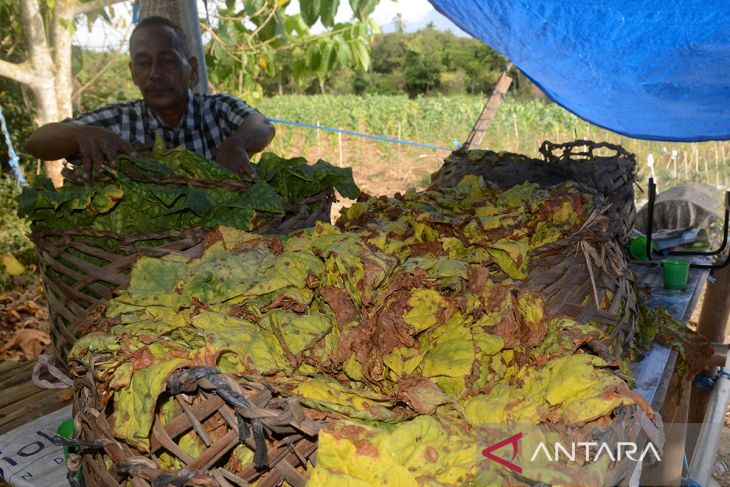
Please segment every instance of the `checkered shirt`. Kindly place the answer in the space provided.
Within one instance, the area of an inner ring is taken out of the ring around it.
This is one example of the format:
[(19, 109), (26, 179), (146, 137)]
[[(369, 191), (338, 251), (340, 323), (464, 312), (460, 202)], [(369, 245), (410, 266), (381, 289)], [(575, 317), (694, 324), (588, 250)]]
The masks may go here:
[(80, 125), (94, 125), (110, 130), (134, 145), (152, 146), (156, 133), (161, 135), (167, 147), (183, 146), (213, 161), (218, 145), (241, 125), (245, 118), (257, 111), (239, 99), (227, 94), (205, 95), (190, 93), (187, 109), (179, 125), (174, 128), (166, 127), (143, 100), (108, 105), (95, 110), (83, 113), (73, 119), (68, 119), (63, 122)]

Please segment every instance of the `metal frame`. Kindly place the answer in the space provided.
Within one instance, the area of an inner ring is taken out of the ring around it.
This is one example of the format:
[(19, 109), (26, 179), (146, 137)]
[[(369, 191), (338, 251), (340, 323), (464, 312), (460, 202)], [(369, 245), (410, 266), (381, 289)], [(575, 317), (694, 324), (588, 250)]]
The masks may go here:
[[(657, 263), (653, 258), (652, 247), (652, 237), (654, 208), (656, 196), (656, 185), (653, 178), (649, 178), (648, 183), (648, 204), (647, 227), (646, 252), (647, 260), (641, 261), (637, 261), (636, 263), (648, 264)], [(723, 241), (719, 248), (708, 252), (696, 251), (669, 251), (668, 255), (685, 256), (712, 256), (719, 255), (726, 249), (728, 242), (728, 224), (730, 220), (730, 190), (725, 193), (725, 203), (723, 233)], [(690, 262), (690, 267), (701, 269), (720, 269), (730, 264), (730, 252), (723, 261), (717, 262), (713, 264), (703, 264)]]

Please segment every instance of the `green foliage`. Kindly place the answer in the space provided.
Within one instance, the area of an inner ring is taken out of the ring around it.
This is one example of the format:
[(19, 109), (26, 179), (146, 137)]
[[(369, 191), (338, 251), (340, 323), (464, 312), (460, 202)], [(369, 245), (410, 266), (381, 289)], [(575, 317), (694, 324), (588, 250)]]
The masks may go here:
[(105, 51), (101, 52), (84, 49), (74, 46), (72, 53), (72, 69), (79, 88), (73, 100), (74, 107), (76, 112), (82, 112), (92, 110), (104, 105), (120, 101), (136, 99), (140, 97), (139, 91), (132, 82), (128, 66), (129, 58), (128, 54), (114, 51)]
[(0, 177), (0, 253), (9, 252), (16, 254), (21, 254), (33, 248), (32, 244), (28, 238), (29, 230), (29, 225), (26, 220), (18, 216), (17, 211), (17, 203), (16, 199), (20, 192), (17, 181), (6, 175)]
[[(11, 141), (17, 153), (22, 146), (22, 143), (29, 134), (32, 127), (33, 106), (29, 99), (30, 94), (23, 86), (6, 78), (0, 77), (0, 103), (11, 137)], [(19, 13), (19, 6), (17, 2), (8, 0), (0, 0), (0, 25), (0, 58), (10, 62), (22, 62), (25, 58), (27, 51), (24, 37), (18, 33), (23, 31)], [(0, 175), (6, 174), (9, 169), (8, 162), (8, 149), (4, 137), (0, 136)]]
[[(379, 31), (379, 27), (367, 18), (378, 0), (354, 0), (350, 2), (356, 17), (348, 23), (335, 23), (334, 18), (340, 6), (340, 0), (301, 0), (300, 5), (301, 14), (290, 15), (285, 12), (289, 0), (270, 3), (260, 0), (247, 2), (242, 6), (236, 1), (226, 2), (226, 6), (218, 11), (218, 24), (214, 26), (204, 24), (204, 28), (211, 32), (212, 38), (207, 47), (206, 61), (210, 71), (209, 76), (210, 82), (218, 89), (239, 94), (254, 101), (263, 97), (263, 80), (272, 80), (279, 89), (284, 83), (283, 76), (296, 87), (301, 89), (315, 80), (322, 87), (326, 76), (337, 67), (341, 69), (367, 70), (370, 65), (370, 43), (373, 34)], [(313, 35), (308, 29), (319, 21), (329, 30), (325, 34)]]
[(192, 184), (157, 184), (149, 178), (171, 178), (180, 177), (192, 180), (223, 180), (243, 182), (242, 177), (183, 148), (167, 150), (157, 148), (150, 158), (140, 156), (120, 157), (118, 170), (106, 168), (113, 177), (87, 185), (80, 177), (82, 168), (75, 168), (76, 177), (59, 189), (55, 189), (48, 180), (40, 179), (34, 187), (24, 189), (19, 199), (19, 212), (33, 221), (35, 228), (60, 230), (81, 229), (113, 233), (119, 235), (134, 235), (185, 229), (200, 226), (210, 228), (223, 224), (239, 229), (252, 230), (269, 221), (288, 215), (290, 205), (332, 187), (336, 188), (349, 197), (357, 197), (359, 192), (353, 182), (351, 170), (333, 167), (321, 160), (311, 167), (303, 157), (287, 161), (272, 154), (263, 154), (260, 181), (251, 184), (247, 190), (200, 186)]
[(413, 51), (408, 51), (405, 58), (404, 81), (404, 88), (409, 97), (413, 98), (419, 95), (426, 94), (436, 89), (440, 86), (440, 76), (438, 67), (431, 56)]
[[(349, 53), (362, 57), (369, 53), (365, 59), (370, 62), (370, 69), (366, 71), (361, 69), (352, 70), (349, 66), (344, 67), (338, 62), (327, 63), (331, 59), (339, 59), (336, 45), (331, 49), (314, 43), (307, 48), (295, 46), (291, 49), (277, 50), (274, 55), (275, 73), (272, 77), (262, 71), (256, 78), (266, 96), (289, 93), (386, 94), (399, 94), (406, 93), (413, 97), (419, 94), (480, 94), (489, 93), (504, 68), (506, 60), (487, 45), (475, 39), (459, 37), (449, 32), (441, 32), (429, 27), (413, 33), (398, 32), (374, 35), (371, 50), (364, 43)], [(512, 87), (522, 94), (529, 94), (532, 84), (520, 75), (515, 74), (519, 79)]]
[[(403, 139), (433, 143), (439, 142), (449, 147), (454, 138), (464, 140), (484, 104), (481, 97), (462, 96), (446, 97), (425, 97), (410, 99), (406, 95), (390, 96), (378, 96), (368, 95), (362, 96), (348, 95), (334, 96), (330, 95), (314, 96), (288, 95), (287, 96), (267, 98), (260, 101), (257, 106), (267, 116), (302, 122), (315, 123), (319, 121), (322, 125), (352, 130), (361, 130), (369, 133), (391, 136), (401, 135)], [(281, 143), (285, 145), (290, 143), (291, 132), (281, 130), (277, 136), (282, 138)], [(308, 143), (314, 143), (316, 135), (314, 130), (307, 130), (304, 134)]]

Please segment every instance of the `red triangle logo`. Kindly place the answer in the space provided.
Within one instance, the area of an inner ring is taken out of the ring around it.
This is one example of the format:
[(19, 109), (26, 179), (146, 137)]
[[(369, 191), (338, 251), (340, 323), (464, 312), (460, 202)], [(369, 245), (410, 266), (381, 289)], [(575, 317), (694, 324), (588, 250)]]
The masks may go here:
[(523, 471), (521, 467), (492, 453), (493, 452), (511, 443), (513, 450), (512, 461), (517, 457), (519, 450), (519, 443), (524, 434), (520, 432), (512, 436), (490, 446), (489, 446), (482, 451), (483, 456), (500, 464), (522, 475)]

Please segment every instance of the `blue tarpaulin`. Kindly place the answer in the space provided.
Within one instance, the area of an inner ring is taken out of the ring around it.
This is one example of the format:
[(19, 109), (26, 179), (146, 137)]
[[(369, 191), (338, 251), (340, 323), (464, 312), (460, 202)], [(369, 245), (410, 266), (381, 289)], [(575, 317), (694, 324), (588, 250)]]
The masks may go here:
[(430, 0), (434, 7), (465, 31), (486, 43), (507, 57), (554, 101), (589, 122), (631, 137), (656, 140), (695, 141), (730, 138), (730, 1), (721, 0)]

